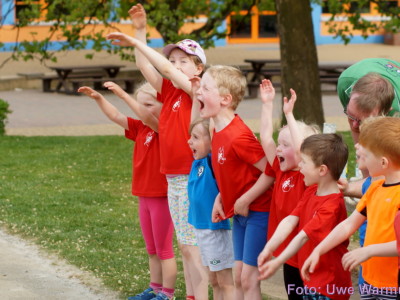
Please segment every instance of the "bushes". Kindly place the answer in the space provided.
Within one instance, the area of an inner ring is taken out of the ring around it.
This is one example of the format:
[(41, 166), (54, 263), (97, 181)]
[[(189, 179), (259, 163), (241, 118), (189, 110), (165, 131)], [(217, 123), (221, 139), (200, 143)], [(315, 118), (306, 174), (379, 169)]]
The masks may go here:
[(11, 110), (9, 110), (9, 104), (5, 101), (1, 99), (0, 100), (0, 136), (5, 134), (5, 125), (7, 117), (7, 114), (11, 113)]

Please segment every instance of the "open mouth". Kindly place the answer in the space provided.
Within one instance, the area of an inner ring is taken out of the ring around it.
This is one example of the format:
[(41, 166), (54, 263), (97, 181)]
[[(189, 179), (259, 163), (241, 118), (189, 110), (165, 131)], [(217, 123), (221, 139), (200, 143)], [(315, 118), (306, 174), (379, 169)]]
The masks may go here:
[(283, 157), (279, 156), (278, 157), (279, 163), (283, 163), (285, 160)]
[(198, 100), (200, 104), (200, 109), (201, 111), (204, 107), (204, 102), (200, 100)]

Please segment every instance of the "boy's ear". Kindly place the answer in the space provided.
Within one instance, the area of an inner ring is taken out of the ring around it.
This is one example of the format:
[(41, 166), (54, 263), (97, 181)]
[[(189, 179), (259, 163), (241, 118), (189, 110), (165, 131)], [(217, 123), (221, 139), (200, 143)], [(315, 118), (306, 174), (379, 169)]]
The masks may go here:
[(227, 94), (222, 96), (221, 95), (222, 99), (221, 104), (224, 106), (229, 107), (232, 101), (232, 96), (231, 94)]
[(329, 171), (328, 167), (326, 165), (322, 164), (319, 168), (319, 176), (321, 176), (321, 177), (326, 175)]
[(381, 158), (381, 167), (384, 169), (388, 168), (390, 161), (387, 157), (383, 156)]

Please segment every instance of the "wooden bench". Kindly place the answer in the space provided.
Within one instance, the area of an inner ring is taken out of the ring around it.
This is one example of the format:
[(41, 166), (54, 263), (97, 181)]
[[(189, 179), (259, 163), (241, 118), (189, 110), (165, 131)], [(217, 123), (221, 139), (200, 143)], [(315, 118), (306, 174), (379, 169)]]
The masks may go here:
[[(43, 92), (54, 92), (59, 90), (60, 88), (60, 80), (59, 76), (55, 75), (47, 75), (39, 77), (42, 81), (42, 88)], [(97, 79), (102, 77), (102, 75), (97, 73), (75, 73), (77, 74), (72, 74), (68, 77), (71, 78), (77, 79), (84, 78), (88, 78)], [(52, 89), (52, 82), (54, 81), (58, 81), (58, 85), (56, 89)]]
[(104, 90), (103, 84), (108, 81), (110, 81), (120, 84), (118, 83), (123, 83), (124, 85), (122, 88), (128, 93), (133, 93), (134, 89), (134, 79), (126, 77), (127, 78), (120, 77), (117, 77), (113, 78), (87, 78), (75, 79), (71, 80), (73, 93), (74, 94), (78, 95), (77, 91), (79, 87), (86, 85), (92, 85), (94, 89), (98, 90), (102, 89)]

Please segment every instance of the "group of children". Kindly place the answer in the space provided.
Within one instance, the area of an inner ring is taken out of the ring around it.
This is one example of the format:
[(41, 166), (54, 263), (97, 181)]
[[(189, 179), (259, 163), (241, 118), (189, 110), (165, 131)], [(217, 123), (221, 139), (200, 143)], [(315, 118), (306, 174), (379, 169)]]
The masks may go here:
[[(262, 108), (260, 142), (235, 111), (245, 94), (246, 80), (239, 69), (228, 66), (212, 66), (205, 70), (206, 56), (200, 45), (191, 39), (165, 46), (163, 52), (166, 57), (146, 45), (146, 13), (139, 3), (129, 10), (135, 30), (135, 38), (119, 32), (107, 35), (114, 45), (135, 47), (136, 63), (147, 82), (139, 88), (132, 97), (114, 83), (108, 81), (105, 86), (126, 102), (140, 120), (135, 120), (122, 114), (99, 93), (88, 87), (81, 87), (78, 91), (84, 93), (95, 100), (103, 112), (113, 121), (125, 129), (125, 136), (134, 141), (132, 194), (138, 196), (140, 222), (149, 257), (150, 283), (148, 289), (128, 299), (173, 299), (177, 271), (172, 244), (174, 229), (182, 257), (187, 299), (208, 299), (208, 285), (213, 286), (213, 299), (261, 299), (260, 280), (271, 276), (283, 264), (285, 286), (289, 299), (347, 299), (353, 293), (350, 270), (365, 260), (363, 272), (365, 281), (362, 297), (371, 300), (376, 292), (392, 287), (397, 288), (397, 258), (384, 256), (397, 256), (394, 225), (395, 216), (400, 206), (400, 139), (400, 119), (378, 118), (363, 125), (357, 152), (359, 163), (369, 170), (371, 177), (381, 176), (385, 178), (373, 183), (351, 216), (347, 218), (343, 195), (337, 182), (348, 159), (348, 148), (339, 134), (320, 134), (318, 127), (294, 120), (293, 111), (297, 95), (292, 89), (290, 99), (284, 98), (282, 107), (288, 124), (280, 129), (276, 145), (273, 136), (272, 111), (275, 92), (270, 80), (263, 80), (260, 85)], [(364, 247), (347, 253), (348, 239), (367, 217), (368, 207), (368, 225)]]

